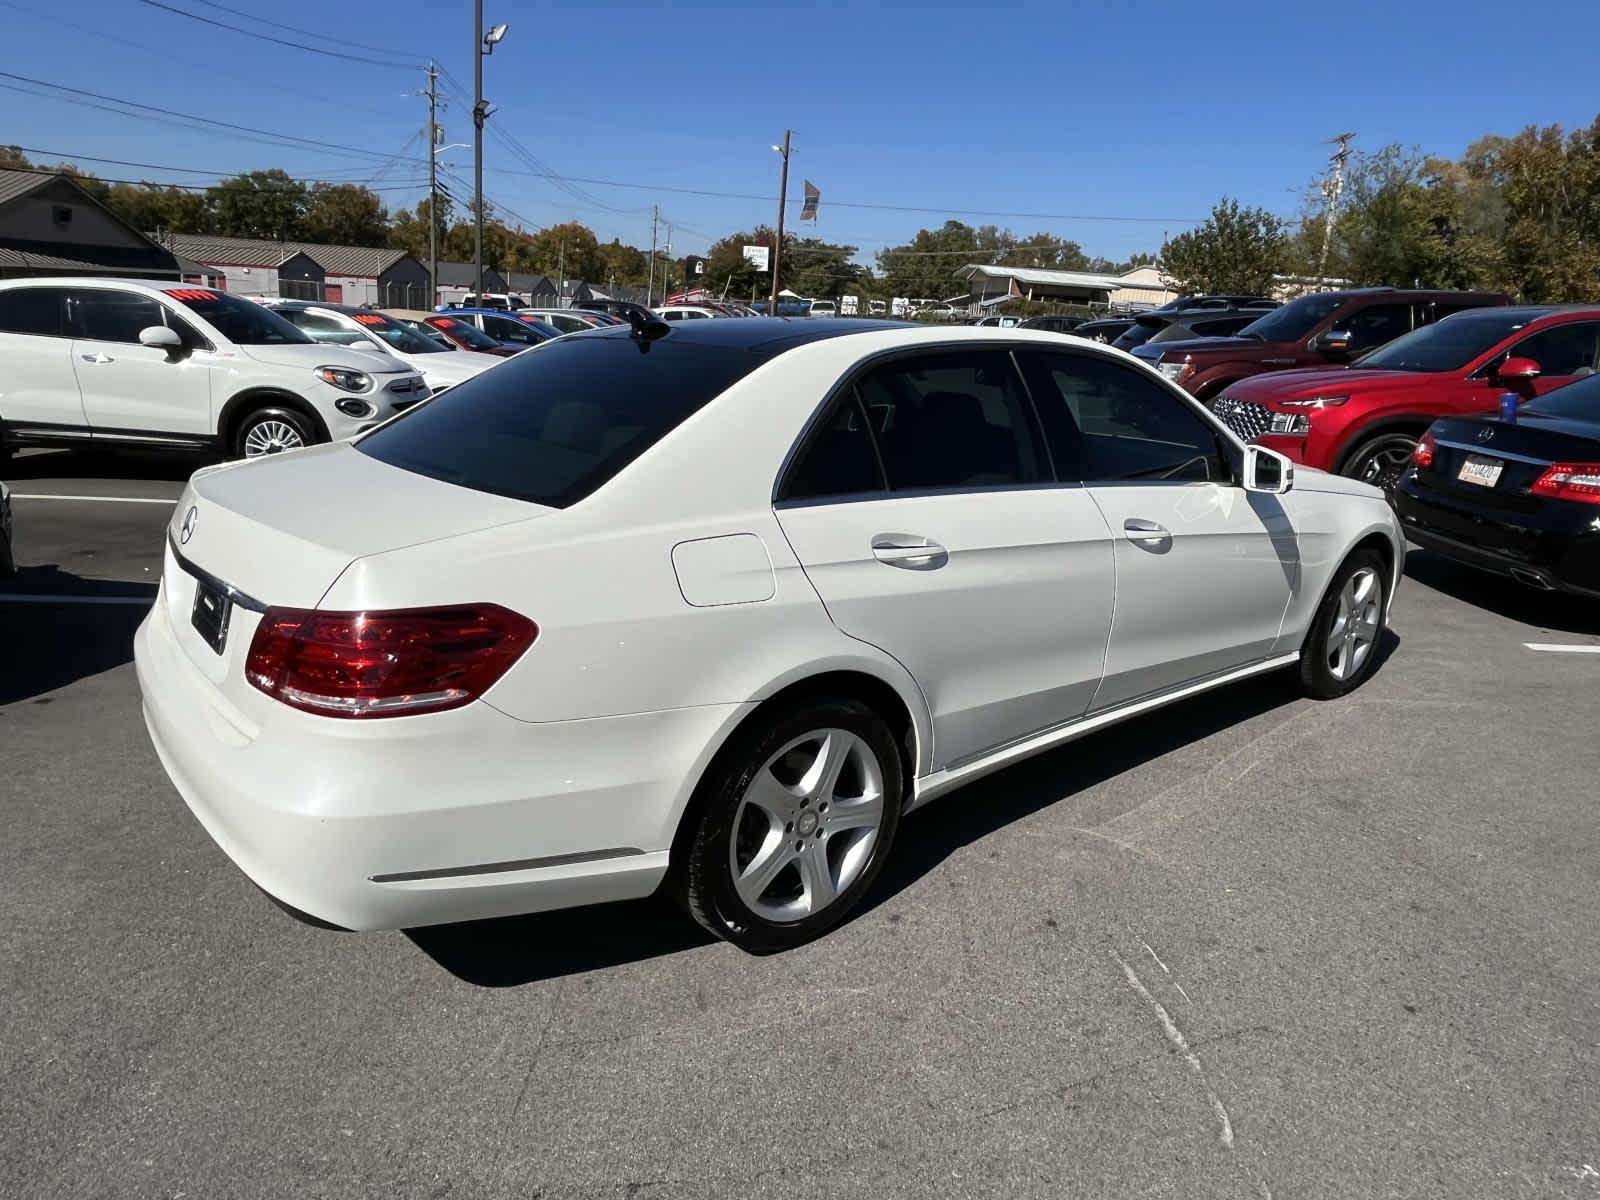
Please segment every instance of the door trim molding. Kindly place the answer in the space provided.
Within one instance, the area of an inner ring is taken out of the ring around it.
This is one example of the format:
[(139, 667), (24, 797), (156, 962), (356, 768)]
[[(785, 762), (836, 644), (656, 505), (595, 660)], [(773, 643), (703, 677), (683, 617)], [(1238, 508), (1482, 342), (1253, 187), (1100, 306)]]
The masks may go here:
[(1119, 722), (1209, 690), (1286, 667), (1298, 661), (1300, 656), (1298, 651), (1272, 657), (1142, 699), (1084, 717), (984, 753), (981, 757), (931, 773), (916, 780), (908, 812), (947, 792), (1041, 752)]

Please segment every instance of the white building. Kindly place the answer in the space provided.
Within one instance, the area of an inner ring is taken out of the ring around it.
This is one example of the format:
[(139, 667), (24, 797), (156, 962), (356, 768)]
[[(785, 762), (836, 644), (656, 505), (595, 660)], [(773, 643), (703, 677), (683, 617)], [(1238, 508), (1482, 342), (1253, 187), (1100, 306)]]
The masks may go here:
[(1137, 307), (1155, 307), (1177, 296), (1160, 274), (1158, 268), (1140, 267), (1121, 275), (1095, 272), (969, 264), (955, 274), (968, 281), (970, 301), (978, 307), (994, 307), (1012, 299), (1098, 305), (1116, 304)]

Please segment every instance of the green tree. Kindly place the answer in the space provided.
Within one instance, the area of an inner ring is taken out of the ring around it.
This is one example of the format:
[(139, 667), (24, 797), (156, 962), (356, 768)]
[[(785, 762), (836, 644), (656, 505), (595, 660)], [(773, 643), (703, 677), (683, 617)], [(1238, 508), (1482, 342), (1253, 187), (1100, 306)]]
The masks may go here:
[[(429, 233), (428, 228), (430, 200), (425, 196), (413, 210), (403, 209), (396, 212), (389, 223), (388, 244), (392, 247), (406, 250), (425, 264), (429, 259)], [(436, 230), (436, 241), (441, 257), (444, 257), (444, 244), (450, 228), (448, 200), (440, 205)]]
[(387, 243), (389, 231), (388, 213), (377, 193), (361, 185), (317, 183), (311, 188), (302, 222), (304, 240), (324, 243), (381, 247)]
[(805, 298), (834, 299), (854, 289), (865, 268), (850, 261), (858, 250), (857, 246), (833, 244), (817, 238), (798, 238), (784, 251), (791, 267), (783, 272), (788, 278), (787, 286)]
[(648, 277), (648, 252), (615, 240), (599, 247), (600, 268), (594, 280), (603, 284), (612, 282), (625, 286), (644, 286)]
[[(743, 256), (743, 247), (747, 245), (774, 246), (775, 231), (770, 227), (761, 224), (752, 230), (733, 233), (714, 242), (706, 254), (707, 264), (704, 276), (704, 286), (715, 293), (747, 299), (753, 295), (759, 298), (768, 296), (771, 285), (770, 272), (755, 270)], [(784, 252), (779, 263), (780, 287), (791, 287), (795, 269), (794, 250), (797, 240), (793, 233), (785, 233)]]
[(545, 227), (531, 235), (518, 257), (524, 265), (515, 268), (545, 274), (555, 279), (560, 273), (568, 280), (597, 279), (605, 267), (593, 229), (575, 221)]
[(309, 203), (309, 191), (305, 184), (278, 168), (250, 172), (224, 180), (207, 191), (206, 200), (212, 212), (215, 232), (223, 235), (299, 241), (303, 234), (304, 217)]
[(951, 295), (958, 286), (954, 273), (969, 262), (981, 261), (980, 252), (991, 255), (1009, 248), (1000, 245), (998, 236), (988, 239), (988, 246), (980, 247), (978, 231), (960, 221), (948, 220), (937, 230), (921, 229), (908, 243), (877, 252), (877, 263), (891, 294), (915, 298), (942, 298)]
[(1264, 210), (1241, 207), (1236, 200), (1225, 198), (1214, 207), (1208, 220), (1193, 230), (1170, 239), (1163, 245), (1160, 257), (1167, 274), (1182, 291), (1199, 293), (1218, 292), (1266, 293), (1272, 289), (1274, 275), (1282, 272), (1287, 261), (1288, 241), (1282, 220)]
[(188, 189), (146, 182), (141, 184), (115, 184), (110, 186), (106, 200), (108, 206), (131, 225), (143, 232), (201, 233), (209, 229), (210, 214), (203, 196)]

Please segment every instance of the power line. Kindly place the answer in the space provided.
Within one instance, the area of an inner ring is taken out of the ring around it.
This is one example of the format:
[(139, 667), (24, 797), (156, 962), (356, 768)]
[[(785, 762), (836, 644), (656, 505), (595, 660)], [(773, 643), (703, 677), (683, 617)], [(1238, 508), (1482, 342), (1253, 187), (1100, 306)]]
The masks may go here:
[(249, 37), (333, 58), (394, 69), (413, 69), (415, 64), (392, 61), (348, 54), (245, 29), (170, 5), (159, 0), (138, 0), (142, 4), (218, 28)]
[[(274, 28), (315, 38), (332, 37), (324, 31), (310, 30), (262, 18), (252, 13), (227, 6), (212, 0), (190, 0), (191, 3), (197, 3)], [(398, 58), (414, 58), (424, 61), (428, 56), (359, 42), (341, 35), (336, 40), (343, 44), (353, 46)]]
[[(242, 169), (204, 169), (102, 157), (74, 152), (65, 152), (16, 144), (15, 148), (27, 154), (52, 156), (64, 161), (82, 161), (173, 172), (174, 173), (214, 176), (220, 178), (249, 173)], [(325, 183), (329, 184), (362, 183), (363, 179), (351, 178), (317, 178), (304, 181), (309, 184)], [(34, 168), (10, 168), (27, 171)], [(183, 186), (174, 184), (168, 186)]]
[[(249, 136), (255, 140), (270, 139), (271, 143), (292, 148), (305, 148), (336, 151), (378, 161), (385, 161), (390, 156), (363, 148), (338, 144), (196, 116), (161, 107), (49, 82), (0, 70), (0, 78), (13, 80), (34, 87), (67, 93), (71, 96), (51, 96), (47, 93), (28, 92), (23, 88), (11, 88), (26, 94), (42, 95), (124, 115), (170, 123), (178, 122), (188, 127), (211, 127)], [(118, 105), (160, 115), (147, 117), (140, 113), (131, 113), (114, 108), (105, 109), (104, 104)]]
[[(305, 188), (272, 186), (268, 187), (257, 186), (252, 188), (253, 193), (268, 194), (281, 194), (297, 193), (320, 185), (337, 186), (358, 186), (374, 192), (395, 191), (411, 191), (425, 187), (425, 181), (370, 187), (357, 181), (347, 180), (334, 181), (324, 180), (314, 180), (305, 182)], [(92, 176), (93, 181), (106, 184), (122, 184), (164, 189), (169, 188), (187, 191), (208, 192), (219, 184), (189, 184), (139, 179), (129, 179)], [(3, 170), (52, 176), (66, 173), (57, 168), (35, 167), (7, 167)]]

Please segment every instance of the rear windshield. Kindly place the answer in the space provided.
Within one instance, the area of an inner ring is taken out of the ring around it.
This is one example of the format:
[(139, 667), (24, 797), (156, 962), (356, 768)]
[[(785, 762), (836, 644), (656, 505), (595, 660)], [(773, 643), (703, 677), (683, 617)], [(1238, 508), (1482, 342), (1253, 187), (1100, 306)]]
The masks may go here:
[(1600, 423), (1600, 375), (1595, 375), (1560, 388), (1531, 402), (1524, 411), (1555, 418), (1595, 423)]
[(751, 351), (662, 340), (644, 341), (620, 333), (552, 340), (463, 383), (356, 442), (357, 449), (385, 463), (464, 487), (559, 508), (570, 506), (599, 488), (671, 430), (765, 360)]

